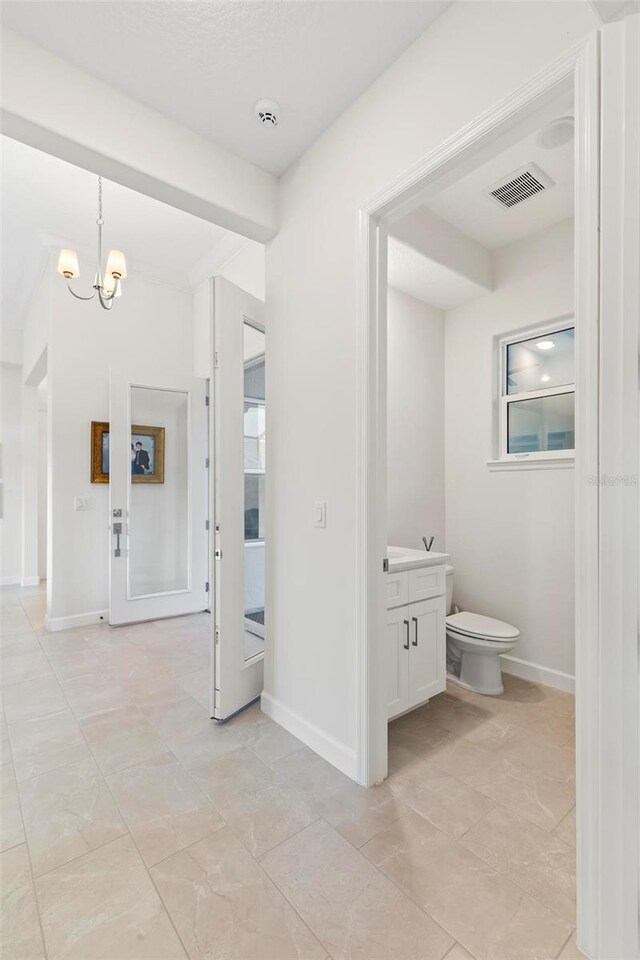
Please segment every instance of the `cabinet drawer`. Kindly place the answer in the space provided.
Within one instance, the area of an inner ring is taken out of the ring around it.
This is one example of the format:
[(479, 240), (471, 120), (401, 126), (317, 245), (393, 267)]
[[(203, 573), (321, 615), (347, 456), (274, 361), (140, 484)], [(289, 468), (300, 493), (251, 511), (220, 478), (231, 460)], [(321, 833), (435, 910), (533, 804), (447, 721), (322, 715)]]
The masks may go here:
[(386, 574), (386, 591), (387, 609), (404, 605), (408, 602), (409, 584), (409, 575), (407, 571), (402, 572)]
[(415, 569), (408, 571), (408, 602), (410, 603), (435, 597), (445, 595), (446, 591), (446, 583), (445, 564), (431, 566)]

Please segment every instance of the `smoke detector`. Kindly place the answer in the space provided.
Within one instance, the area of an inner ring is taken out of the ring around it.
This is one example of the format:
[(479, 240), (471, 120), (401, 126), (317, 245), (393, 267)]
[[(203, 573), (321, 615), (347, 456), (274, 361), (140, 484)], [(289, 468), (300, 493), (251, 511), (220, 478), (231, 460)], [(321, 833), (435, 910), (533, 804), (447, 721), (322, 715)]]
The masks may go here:
[(555, 182), (534, 163), (530, 163), (525, 166), (503, 178), (487, 190), (486, 194), (502, 206), (510, 208), (553, 186)]
[(277, 126), (279, 121), (280, 107), (276, 101), (268, 99), (264, 99), (256, 102), (254, 108), (254, 112), (257, 120), (262, 126), (271, 127)]

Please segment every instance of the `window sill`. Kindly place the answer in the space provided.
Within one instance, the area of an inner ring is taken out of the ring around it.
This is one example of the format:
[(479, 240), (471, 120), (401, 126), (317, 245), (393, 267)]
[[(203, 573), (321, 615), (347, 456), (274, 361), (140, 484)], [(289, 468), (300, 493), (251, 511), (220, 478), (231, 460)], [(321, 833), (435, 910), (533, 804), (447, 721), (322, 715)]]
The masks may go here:
[(575, 456), (569, 456), (567, 457), (543, 458), (530, 458), (519, 460), (490, 460), (486, 461), (487, 468), (492, 472), (501, 472), (505, 471), (559, 469), (573, 469), (575, 464)]

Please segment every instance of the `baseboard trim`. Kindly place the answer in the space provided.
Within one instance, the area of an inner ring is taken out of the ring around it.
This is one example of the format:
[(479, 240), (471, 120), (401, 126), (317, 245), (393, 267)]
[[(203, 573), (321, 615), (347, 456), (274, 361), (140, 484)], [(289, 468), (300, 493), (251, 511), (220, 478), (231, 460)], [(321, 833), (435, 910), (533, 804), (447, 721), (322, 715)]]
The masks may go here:
[(46, 618), (45, 624), (48, 632), (57, 632), (72, 629), (78, 627), (108, 622), (108, 610), (104, 610), (57, 618)]
[(261, 709), (269, 717), (342, 772), (353, 780), (357, 780), (357, 765), (355, 751), (350, 749), (343, 743), (330, 736), (292, 710), (281, 702), (264, 691), (261, 697)]
[(19, 586), (21, 582), (21, 578), (18, 576), (9, 576), (0, 578), (0, 586)]
[(502, 669), (506, 673), (569, 693), (575, 693), (575, 679), (573, 675), (514, 657), (505, 653), (501, 658)]
[(27, 577), (21, 579), (20, 584), (23, 587), (39, 586), (40, 582), (40, 577)]

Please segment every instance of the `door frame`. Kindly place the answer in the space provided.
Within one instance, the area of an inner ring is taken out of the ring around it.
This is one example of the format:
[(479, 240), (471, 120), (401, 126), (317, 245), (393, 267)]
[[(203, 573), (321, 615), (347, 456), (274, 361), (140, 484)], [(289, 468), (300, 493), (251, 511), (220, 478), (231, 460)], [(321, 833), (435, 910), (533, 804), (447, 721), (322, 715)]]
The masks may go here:
[[(358, 782), (367, 787), (383, 780), (387, 772), (387, 726), (382, 643), (385, 619), (383, 558), (386, 554), (386, 225), (412, 208), (419, 193), (465, 163), (474, 164), (482, 150), (495, 146), (510, 128), (565, 91), (573, 91), (576, 123), (575, 246), (576, 294), (576, 427), (579, 438), (575, 460), (576, 518), (576, 669), (578, 916), (578, 943), (587, 956), (637, 957), (637, 911), (634, 942), (632, 904), (638, 893), (637, 866), (638, 824), (623, 788), (638, 782), (637, 677), (638, 651), (633, 629), (613, 639), (605, 627), (621, 623), (614, 606), (622, 597), (602, 590), (602, 572), (606, 558), (608, 583), (619, 584), (629, 582), (638, 576), (637, 536), (623, 554), (621, 514), (613, 515), (596, 480), (608, 465), (619, 468), (621, 458), (602, 459), (601, 437), (624, 422), (633, 429), (626, 464), (637, 464), (637, 330), (624, 329), (622, 311), (612, 311), (602, 340), (599, 321), (600, 275), (600, 36), (597, 31), (441, 145), (364, 204), (359, 210), (357, 336), (357, 584), (356, 637), (358, 670), (356, 704)], [(619, 354), (626, 347), (633, 359), (627, 393), (603, 390), (601, 353)], [(605, 667), (604, 651), (632, 671), (633, 682), (626, 686), (626, 702), (620, 703), (619, 673)], [(613, 902), (626, 905), (627, 921), (616, 931), (605, 916)], [(614, 541), (605, 551), (600, 532), (603, 516), (612, 515)], [(612, 776), (609, 747), (619, 764)], [(623, 816), (614, 831), (606, 818)]]

